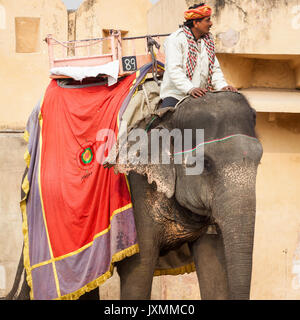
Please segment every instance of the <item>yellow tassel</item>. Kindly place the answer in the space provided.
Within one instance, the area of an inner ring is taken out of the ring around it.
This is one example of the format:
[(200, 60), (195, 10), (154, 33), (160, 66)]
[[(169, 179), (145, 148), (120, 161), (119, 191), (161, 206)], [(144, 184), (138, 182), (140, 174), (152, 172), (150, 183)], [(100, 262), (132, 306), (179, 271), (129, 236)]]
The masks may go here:
[(29, 141), (29, 132), (25, 129), (23, 137), (26, 142), (28, 143)]
[(24, 155), (24, 159), (28, 168), (29, 168), (31, 158), (30, 154), (28, 150), (26, 150)]

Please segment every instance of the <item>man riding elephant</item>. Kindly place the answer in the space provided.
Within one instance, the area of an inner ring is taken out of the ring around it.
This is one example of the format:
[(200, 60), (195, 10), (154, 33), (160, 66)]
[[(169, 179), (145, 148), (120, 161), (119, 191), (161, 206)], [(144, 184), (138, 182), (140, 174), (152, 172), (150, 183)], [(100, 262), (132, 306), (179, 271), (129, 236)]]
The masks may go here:
[(213, 38), (209, 31), (213, 24), (211, 20), (212, 8), (202, 3), (189, 8), (184, 14), (185, 21), (184, 26), (173, 33), (169, 36), (165, 44), (165, 53), (166, 59), (165, 70), (160, 94), (162, 101), (161, 107), (173, 107), (185, 96), (190, 95), (196, 98), (204, 96), (207, 91), (216, 90), (226, 90), (236, 92), (236, 88), (228, 85), (225, 79), (216, 56)]

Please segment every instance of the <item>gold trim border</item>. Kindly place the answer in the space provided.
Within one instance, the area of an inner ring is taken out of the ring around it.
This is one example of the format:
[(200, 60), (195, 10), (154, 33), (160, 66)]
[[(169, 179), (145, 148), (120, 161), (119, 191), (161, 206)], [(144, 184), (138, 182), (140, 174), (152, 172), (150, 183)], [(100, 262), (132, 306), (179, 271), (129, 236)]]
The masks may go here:
[(177, 275), (182, 275), (187, 273), (188, 274), (193, 272), (197, 270), (196, 269), (194, 262), (192, 262), (192, 263), (185, 266), (180, 267), (172, 269), (159, 269), (155, 270), (154, 275), (155, 276), (172, 275), (176, 276)]
[[(23, 198), (20, 202), (20, 207), (23, 220), (22, 221), (22, 231), (24, 239), (23, 258), (23, 262), (26, 273), (26, 279), (27, 283), (30, 288), (29, 294), (32, 301), (34, 299), (33, 292), (33, 284), (31, 270), (30, 262), (29, 247), (28, 227), (27, 212), (27, 208), (26, 204), (29, 191), (30, 187), (28, 179), (28, 172), (24, 177), (21, 188), (25, 194)], [(26, 165), (28, 169), (30, 165), (31, 157), (27, 145), (24, 156), (24, 160)], [(29, 139), (30, 135), (26, 127), (24, 133), (23, 138), (28, 145)], [(41, 109), (44, 99), (44, 94), (39, 103)]]
[(56, 268), (52, 249), (50, 238), (48, 230), (47, 222), (45, 214), (43, 199), (41, 184), (41, 162), (43, 143), (42, 131), (43, 129), (43, 119), (41, 111), (41, 109), (38, 117), (40, 128), (40, 135), (39, 139), (40, 151), (39, 155), (38, 172), (38, 181), (39, 191), (41, 203), (42, 212), (44, 224), (45, 229), (48, 243), (48, 246), (50, 254), (53, 271), (56, 288), (58, 297), (62, 296), (61, 295), (59, 282)]
[[(86, 244), (80, 248), (74, 251), (58, 257), (54, 257), (50, 259), (31, 266), (31, 270), (35, 269), (42, 266), (58, 261), (62, 260), (69, 257), (77, 254), (83, 251), (93, 245), (95, 239), (107, 233), (111, 229), (111, 225), (109, 225), (109, 227), (94, 236), (92, 241)], [(131, 203), (121, 208), (114, 211), (112, 217), (111, 215), (110, 221), (112, 221), (112, 219), (116, 214), (121, 213), (128, 209), (132, 208), (132, 204)]]
[(83, 287), (71, 293), (62, 296), (54, 300), (77, 300), (81, 295), (85, 294), (85, 293), (95, 289), (101, 285), (113, 275), (114, 269), (114, 265), (115, 263), (120, 261), (137, 253), (139, 253), (139, 248), (138, 244), (136, 244), (128, 248), (113, 255), (110, 266), (109, 270), (98, 278), (87, 284)]

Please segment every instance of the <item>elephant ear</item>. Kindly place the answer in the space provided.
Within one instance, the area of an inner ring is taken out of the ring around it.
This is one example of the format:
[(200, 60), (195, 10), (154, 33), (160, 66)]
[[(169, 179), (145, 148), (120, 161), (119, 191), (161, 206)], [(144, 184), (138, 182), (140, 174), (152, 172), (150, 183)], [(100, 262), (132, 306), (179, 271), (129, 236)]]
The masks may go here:
[[(119, 138), (118, 142), (111, 151), (104, 166), (109, 167), (113, 166), (116, 173), (122, 173), (127, 175), (131, 172), (135, 172), (141, 175), (146, 176), (149, 184), (155, 182), (158, 192), (163, 192), (169, 199), (173, 196), (175, 192), (176, 173), (175, 168), (170, 150), (163, 149), (160, 144), (160, 161), (164, 155), (169, 156), (171, 159), (170, 164), (162, 164), (161, 161), (153, 163), (151, 163), (151, 140), (150, 136), (151, 128), (170, 129), (168, 125), (169, 121), (173, 114), (175, 108), (163, 108), (165, 109), (158, 110), (135, 123), (135, 125), (129, 128), (126, 133), (126, 139)], [(132, 139), (136, 132), (134, 129), (138, 129), (142, 131), (147, 139), (140, 139), (137, 143), (134, 138)], [(138, 149), (146, 151), (146, 158), (139, 162), (136, 161)], [(121, 155), (124, 150), (125, 145), (127, 158), (126, 161), (122, 161)], [(127, 144), (126, 145), (119, 142), (126, 140)], [(138, 143), (138, 148), (134, 145)]]

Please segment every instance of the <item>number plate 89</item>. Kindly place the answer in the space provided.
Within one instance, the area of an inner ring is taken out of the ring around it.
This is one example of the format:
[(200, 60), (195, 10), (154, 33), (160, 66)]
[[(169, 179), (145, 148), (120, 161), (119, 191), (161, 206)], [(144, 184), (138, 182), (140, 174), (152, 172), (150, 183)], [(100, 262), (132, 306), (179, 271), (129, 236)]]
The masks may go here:
[(123, 71), (136, 71), (137, 69), (137, 65), (136, 56), (124, 56), (126, 57), (122, 57), (122, 61)]

